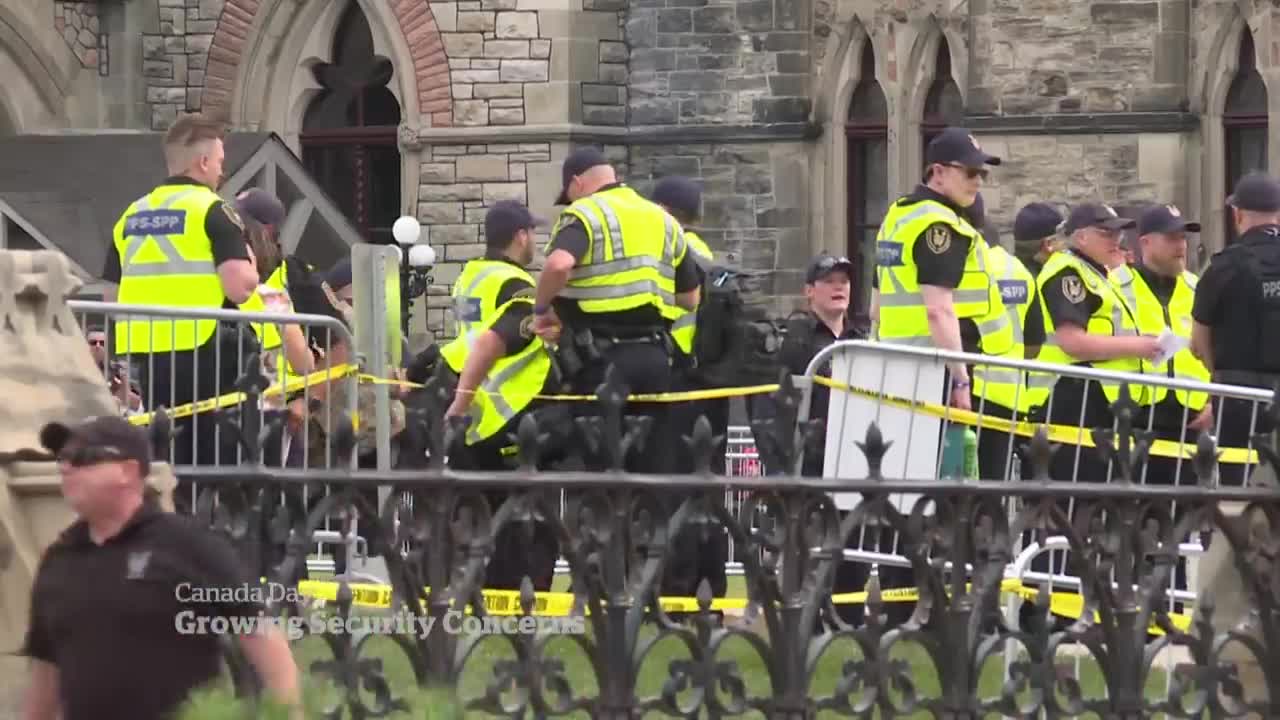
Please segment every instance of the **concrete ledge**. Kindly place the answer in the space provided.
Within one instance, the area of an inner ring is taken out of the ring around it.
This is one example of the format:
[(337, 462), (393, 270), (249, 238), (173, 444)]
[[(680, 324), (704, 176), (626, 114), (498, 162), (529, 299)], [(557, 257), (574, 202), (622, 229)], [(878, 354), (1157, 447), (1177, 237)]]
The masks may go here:
[(809, 123), (784, 123), (769, 125), (638, 126), (632, 127), (596, 126), (568, 123), (513, 126), (457, 127), (447, 128), (419, 128), (416, 132), (416, 142), (426, 144), (469, 144), (482, 142), (505, 143), (555, 142), (596, 143), (619, 145), (690, 143), (715, 143), (719, 144), (786, 141), (811, 141), (821, 136), (822, 126)]
[(963, 126), (977, 134), (997, 134), (1059, 135), (1070, 134), (1126, 134), (1164, 132), (1175, 133), (1186, 132), (1199, 128), (1200, 117), (1192, 112), (1122, 112), (1089, 114), (1083, 113), (1063, 113), (1038, 115), (972, 115), (965, 118)]

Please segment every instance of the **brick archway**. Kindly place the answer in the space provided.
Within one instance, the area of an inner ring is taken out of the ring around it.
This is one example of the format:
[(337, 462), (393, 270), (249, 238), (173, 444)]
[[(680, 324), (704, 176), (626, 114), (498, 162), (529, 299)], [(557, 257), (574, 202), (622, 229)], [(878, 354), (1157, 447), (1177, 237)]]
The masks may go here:
[[(391, 0), (390, 4), (411, 53), (421, 115), (431, 117), (431, 124), (436, 127), (452, 125), (452, 103), (448, 62), (439, 30), (427, 0)], [(254, 19), (263, 0), (227, 0), (215, 31), (209, 53), (201, 107), (204, 112), (225, 120), (230, 119), (231, 101), (238, 67)]]

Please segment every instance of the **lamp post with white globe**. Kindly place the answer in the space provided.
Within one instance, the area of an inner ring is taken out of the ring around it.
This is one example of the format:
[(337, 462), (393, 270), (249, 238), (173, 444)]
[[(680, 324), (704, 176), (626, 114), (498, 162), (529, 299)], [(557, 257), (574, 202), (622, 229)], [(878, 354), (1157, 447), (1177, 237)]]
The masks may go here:
[(395, 221), (392, 227), (392, 234), (400, 251), (401, 299), (401, 311), (402, 331), (407, 339), (409, 328), (410, 310), (413, 299), (423, 295), (433, 280), (429, 273), (435, 262), (435, 251), (429, 244), (418, 244), (421, 233), (421, 226), (414, 216), (402, 216)]

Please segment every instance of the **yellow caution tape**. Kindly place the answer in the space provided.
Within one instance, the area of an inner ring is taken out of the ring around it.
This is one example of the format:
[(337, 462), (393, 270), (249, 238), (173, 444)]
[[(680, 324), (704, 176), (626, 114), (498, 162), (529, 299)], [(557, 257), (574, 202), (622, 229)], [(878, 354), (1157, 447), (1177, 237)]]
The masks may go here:
[[(357, 369), (355, 365), (345, 364), (328, 369), (316, 371), (306, 376), (296, 377), (283, 384), (277, 383), (263, 391), (262, 396), (267, 397), (290, 393), (308, 386), (316, 385), (350, 375)], [(178, 406), (168, 412), (173, 420), (240, 404), (247, 399), (247, 394), (237, 391), (220, 396)], [(136, 425), (148, 425), (154, 420), (155, 412), (128, 417), (129, 421)]]
[[(1087, 447), (1096, 447), (1092, 431), (1085, 428), (1046, 424), (1036, 424), (979, 414), (971, 410), (962, 410), (938, 404), (895, 397), (858, 388), (817, 375), (813, 382), (835, 389), (878, 400), (885, 404), (910, 410), (934, 417), (944, 419), (955, 424), (972, 426), (1025, 437), (1033, 437), (1040, 428), (1044, 428), (1050, 442)], [(1164, 457), (1190, 459), (1196, 451), (1195, 443), (1180, 443), (1169, 440), (1156, 439), (1152, 442), (1149, 455)], [(1253, 464), (1258, 462), (1257, 452), (1245, 448), (1218, 448), (1220, 463)]]
[[(392, 586), (368, 583), (348, 583), (354, 606), (386, 609), (391, 607)], [(564, 592), (536, 592), (531, 614), (537, 616), (562, 617), (571, 614), (574, 604), (574, 594)], [(497, 616), (523, 614), (519, 591), (485, 589), (481, 591), (486, 613)], [(1056, 616), (1078, 619), (1083, 611), (1083, 598), (1075, 593), (1055, 592), (1050, 594), (1050, 612)], [(336, 582), (306, 580), (298, 583), (299, 595), (335, 603), (340, 585)], [(665, 613), (698, 612), (700, 607), (696, 597), (659, 597), (659, 603)], [(904, 587), (880, 590), (880, 601), (888, 603), (914, 602), (920, 600), (919, 588)], [(1035, 601), (1040, 591), (1015, 579), (1005, 579), (999, 588), (1002, 594), (1014, 593), (1026, 600)], [(749, 603), (748, 599), (727, 597), (712, 599), (710, 611), (738, 610), (746, 608)], [(865, 604), (869, 598), (869, 592), (833, 593), (830, 599), (834, 605)], [(1168, 613), (1175, 628), (1185, 631), (1190, 627), (1191, 617), (1185, 614)], [(1153, 624), (1149, 629), (1150, 634), (1163, 636), (1164, 632)], [(469, 606), (465, 612), (473, 612)]]
[[(653, 402), (668, 403), (737, 397), (774, 392), (779, 388), (778, 383), (749, 386), (717, 388), (663, 393), (633, 394), (628, 396), (628, 402)], [(510, 395), (545, 401), (571, 401), (582, 402), (598, 400), (598, 396), (591, 394), (550, 394), (532, 393), (528, 394), (508, 393)], [(425, 385), (408, 381), (376, 377), (368, 374), (360, 374), (358, 379), (364, 383), (395, 386), (413, 389), (422, 389)], [(490, 392), (480, 387), (472, 392)]]

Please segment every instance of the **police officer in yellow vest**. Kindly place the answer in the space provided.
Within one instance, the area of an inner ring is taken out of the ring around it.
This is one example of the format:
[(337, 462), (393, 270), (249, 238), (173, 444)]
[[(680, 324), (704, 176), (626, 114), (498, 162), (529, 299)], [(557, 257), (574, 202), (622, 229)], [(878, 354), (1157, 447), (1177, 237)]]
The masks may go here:
[[(889, 207), (877, 236), (878, 296), (876, 303), (878, 339), (882, 342), (959, 351), (977, 352), (980, 337), (973, 321), (990, 313), (990, 283), (985, 266), (985, 244), (964, 213), (974, 202), (988, 171), (986, 165), (999, 165), (1002, 160), (983, 151), (978, 142), (966, 129), (946, 128), (926, 147), (924, 183)], [(971, 408), (970, 376), (964, 362), (949, 364), (947, 399), (958, 409)]]
[[(544, 223), (517, 201), (505, 200), (495, 203), (485, 215), (485, 256), (468, 262), (455, 282), (451, 294), (457, 337), (442, 348), (441, 357), (459, 377), (454, 399), (445, 417), (468, 416), (470, 421), (463, 441), (450, 449), (449, 465), (455, 469), (494, 471), (508, 469), (504, 454), (521, 419), (539, 405), (534, 396), (556, 392), (552, 360), (542, 340), (532, 330), (534, 281), (525, 268), (534, 261), (534, 229)], [(517, 589), (526, 572), (538, 590), (549, 591), (557, 553), (554, 533), (540, 522), (532, 545), (527, 545), (518, 526), (509, 524), (500, 534), (486, 576), (486, 587)], [(495, 510), (505, 499), (505, 492), (492, 492), (489, 499)]]
[[(1112, 271), (1112, 280), (1136, 313), (1139, 330), (1144, 334), (1159, 336), (1169, 331), (1186, 341), (1186, 346), (1158, 365), (1148, 365), (1148, 371), (1167, 377), (1209, 383), (1211, 374), (1189, 348), (1193, 320), (1191, 315), (1198, 278), (1186, 268), (1187, 232), (1199, 233), (1200, 223), (1186, 219), (1174, 205), (1156, 205), (1143, 212), (1137, 224), (1138, 238), (1134, 265)], [(1160, 438), (1194, 443), (1199, 430), (1213, 430), (1213, 410), (1206, 393), (1152, 387), (1150, 400), (1153, 406), (1152, 427)], [(1178, 470), (1175, 458), (1151, 457), (1146, 482), (1194, 481), (1191, 464), (1184, 462)]]
[[(554, 337), (563, 322), (565, 337), (581, 354), (583, 367), (572, 380), (575, 393), (593, 393), (602, 382), (609, 364), (615, 366), (632, 393), (660, 393), (669, 391), (674, 347), (668, 328), (674, 309), (694, 310), (701, 296), (697, 268), (680, 224), (659, 206), (618, 181), (614, 170), (598, 150), (585, 148), (572, 152), (562, 167), (563, 189), (556, 204), (568, 205), (557, 222), (536, 291), (534, 329), (541, 337)], [(671, 452), (632, 452), (628, 468), (635, 473), (663, 471)], [(630, 403), (625, 412), (654, 418), (655, 432), (649, 438), (661, 438), (660, 428), (667, 413), (662, 403)], [(586, 414), (598, 414), (598, 408), (579, 403), (574, 410)], [(603, 458), (591, 458), (590, 465), (599, 467)]]
[[(980, 195), (969, 211), (970, 220), (981, 231), (986, 244), (986, 264), (991, 283), (991, 311), (976, 320), (982, 354), (1004, 359), (1023, 360), (1036, 357), (1045, 338), (1044, 323), (1034, 276), (1000, 244), (995, 227), (987, 225)], [(975, 365), (972, 369), (972, 407), (981, 414), (1010, 419), (1027, 417), (1035, 405), (1025, 373), (1019, 370), (992, 366)], [(984, 479), (1006, 479), (1017, 442), (1011, 434), (988, 428), (978, 429), (978, 459), (980, 474)]]
[[(1071, 239), (1069, 248), (1050, 257), (1037, 279), (1044, 306), (1047, 340), (1037, 359), (1043, 362), (1085, 366), (1134, 373), (1143, 372), (1145, 362), (1160, 353), (1156, 336), (1141, 334), (1134, 311), (1108, 279), (1110, 270), (1124, 266), (1120, 231), (1134, 226), (1134, 220), (1120, 217), (1106, 204), (1083, 204), (1073, 209), (1062, 230)], [(1119, 382), (1086, 382), (1082, 379), (1058, 377), (1049, 400), (1048, 419), (1049, 423), (1086, 428), (1112, 428), (1111, 404), (1119, 398)], [(1095, 449), (1064, 447), (1054, 454), (1050, 471), (1054, 479), (1105, 483), (1107, 464)], [(1148, 386), (1130, 387), (1134, 401), (1142, 407), (1152, 404)]]
[[(245, 240), (243, 223), (236, 211), (215, 194), (224, 170), (223, 124), (197, 114), (180, 116), (165, 134), (164, 152), (170, 176), (148, 194), (130, 204), (113, 228), (113, 238), (103, 275), (108, 282), (120, 284), (114, 299), (120, 303), (194, 309), (234, 309), (253, 294), (259, 279), (254, 258)], [(115, 352), (129, 357), (140, 370), (140, 383), (147, 408), (173, 407), (230, 391), (243, 368), (237, 367), (241, 351), (257, 349), (237, 347), (237, 329), (227, 327), (215, 341), (216, 320), (173, 320), (156, 316), (145, 320), (117, 321), (115, 328)], [(214, 416), (203, 414), (175, 421), (175, 429), (186, 431), (175, 440), (174, 463), (214, 463)]]

